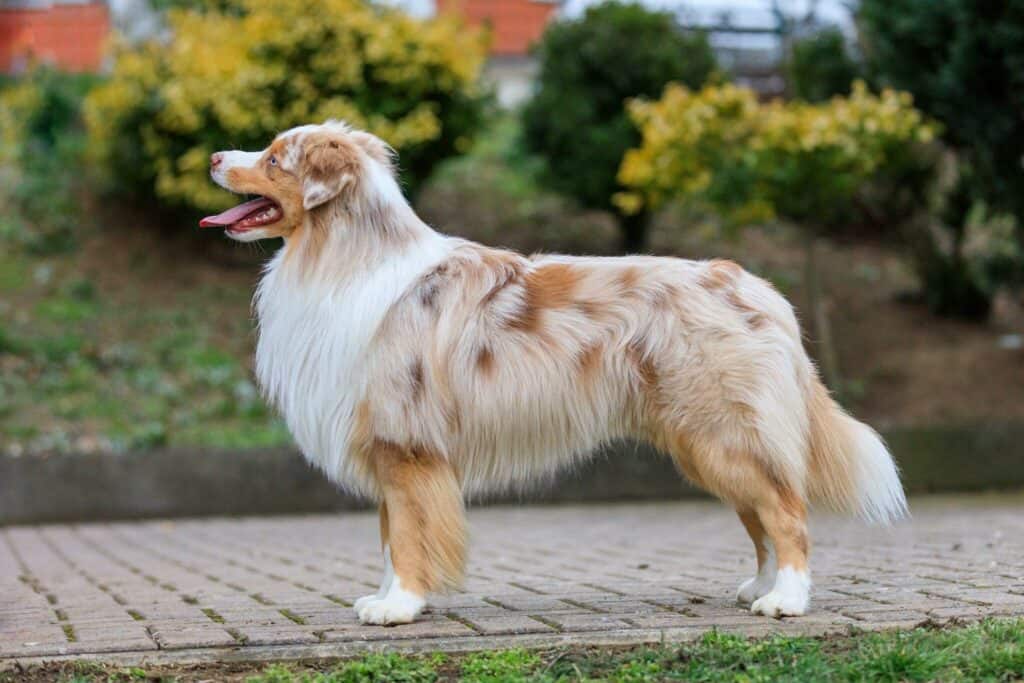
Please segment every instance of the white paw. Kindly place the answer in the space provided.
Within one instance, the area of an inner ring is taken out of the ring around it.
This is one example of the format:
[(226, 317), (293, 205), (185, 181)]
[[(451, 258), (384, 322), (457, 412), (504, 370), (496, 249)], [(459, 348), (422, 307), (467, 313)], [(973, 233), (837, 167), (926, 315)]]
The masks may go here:
[(778, 573), (772, 590), (754, 601), (750, 609), (752, 613), (776, 618), (786, 616), (803, 616), (809, 607), (810, 579), (806, 571), (798, 571), (791, 567), (783, 567)]
[(354, 606), (354, 610), (356, 611), (357, 615), (361, 609), (367, 605), (372, 601), (380, 599), (383, 596), (379, 593), (361, 597), (355, 601)]
[(422, 604), (418, 605), (409, 601), (398, 601), (387, 598), (379, 599), (373, 596), (371, 600), (358, 608), (357, 613), (360, 621), (364, 624), (389, 625), (412, 623), (422, 610)]
[(805, 614), (808, 606), (807, 597), (787, 595), (777, 590), (773, 590), (754, 601), (750, 608), (751, 613), (776, 618), (787, 616), (801, 616)]
[(365, 624), (388, 625), (411, 623), (422, 612), (426, 602), (423, 597), (415, 593), (402, 589), (400, 577), (396, 575), (385, 597), (368, 596), (368, 600), (356, 605), (356, 612), (361, 622)]
[(743, 582), (738, 589), (736, 599), (738, 603), (745, 605), (750, 605), (755, 601), (770, 592), (774, 584), (774, 577), (766, 577), (759, 575)]

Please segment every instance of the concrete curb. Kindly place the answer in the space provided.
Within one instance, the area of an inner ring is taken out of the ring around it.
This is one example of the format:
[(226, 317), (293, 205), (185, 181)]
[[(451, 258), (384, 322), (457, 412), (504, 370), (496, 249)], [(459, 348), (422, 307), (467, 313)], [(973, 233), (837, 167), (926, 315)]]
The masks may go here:
[[(240, 452), (193, 449), (170, 449), (116, 456), (102, 455), (0, 458), (0, 524), (222, 515), (308, 513), (364, 508), (368, 502), (339, 492), (290, 448)], [(907, 490), (915, 493), (1008, 489), (1024, 487), (1024, 423), (950, 427), (893, 429), (884, 434), (901, 466)], [(640, 445), (618, 443), (572, 472), (565, 472), (527, 495), (510, 494), (488, 497), (484, 502), (576, 502), (683, 498), (704, 495), (682, 482), (669, 460)]]
[[(708, 632), (707, 628), (678, 627), (658, 629), (641, 629), (563, 634), (516, 634), (482, 637), (411, 638), (385, 641), (233, 647), (194, 648), (154, 653), (150, 651), (125, 651), (61, 656), (0, 658), (0, 672), (26, 669), (50, 663), (70, 661), (89, 661), (115, 666), (136, 667), (185, 666), (209, 664), (228, 664), (319, 661), (351, 658), (373, 653), (392, 653), (410, 655), (435, 653), (466, 654), (474, 652), (518, 648), (540, 650), (580, 647), (625, 648), (646, 645), (679, 644), (696, 641)], [(852, 624), (843, 625), (819, 623), (803, 624), (798, 619), (768, 622), (759, 627), (722, 626), (717, 631), (753, 638), (765, 638), (775, 635), (814, 637), (844, 637), (866, 632), (907, 631), (928, 625), (938, 628), (976, 623), (982, 619), (958, 619), (941, 622), (933, 620), (890, 621), (866, 625)], [(996, 615), (992, 619), (1013, 618)]]
[[(631, 646), (693, 642), (708, 632), (708, 628), (674, 627), (659, 629), (628, 629), (597, 632), (537, 634), (514, 634), (490, 636), (419, 638), (338, 643), (199, 648), (161, 651), (127, 651), (39, 657), (0, 658), (0, 671), (64, 661), (92, 661), (119, 666), (187, 665), (316, 660), (349, 658), (374, 653), (418, 654), (440, 652), (455, 654), (489, 650), (520, 648), (537, 650), (577, 646), (627, 647)], [(814, 637), (850, 635), (854, 630), (851, 626), (820, 623), (800, 624), (799, 620), (770, 622), (758, 627), (720, 627), (719, 631), (752, 637), (766, 637), (777, 634)], [(920, 626), (920, 621), (889, 624), (892, 629), (908, 630)]]

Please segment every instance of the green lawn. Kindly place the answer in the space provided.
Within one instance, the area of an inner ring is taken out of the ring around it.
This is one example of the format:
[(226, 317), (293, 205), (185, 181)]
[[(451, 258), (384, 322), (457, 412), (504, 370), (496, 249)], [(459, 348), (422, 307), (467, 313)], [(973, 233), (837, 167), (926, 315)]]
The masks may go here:
[(262, 669), (244, 670), (235, 665), (172, 670), (111, 669), (96, 665), (68, 666), (46, 672), (63, 681), (197, 680), (231, 680), (258, 683), (341, 683), (463, 681), (469, 683), (588, 681), (652, 682), (657, 681), (1013, 681), (1024, 680), (1024, 620), (992, 620), (971, 626), (826, 638), (782, 637), (752, 639), (712, 632), (692, 644), (624, 649), (576, 649), (539, 651), (509, 650), (457, 656), (438, 654), (417, 656), (373, 655), (338, 663), (315, 665), (275, 664)]
[(188, 263), (175, 270), (168, 255), (154, 264), (104, 267), (98, 256), (76, 253), (36, 258), (25, 255), (0, 255), (0, 456), (49, 452), (118, 452), (164, 446), (202, 446), (240, 448), (283, 445), (290, 441), (282, 423), (271, 415), (255, 386), (247, 365), (255, 338), (248, 304), (256, 272), (220, 272)]

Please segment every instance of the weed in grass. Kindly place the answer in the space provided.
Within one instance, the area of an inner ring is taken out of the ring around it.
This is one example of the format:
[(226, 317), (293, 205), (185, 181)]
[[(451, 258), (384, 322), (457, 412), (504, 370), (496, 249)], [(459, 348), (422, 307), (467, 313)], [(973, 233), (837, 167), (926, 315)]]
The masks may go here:
[(615, 680), (625, 683), (645, 683), (665, 680), (667, 674), (661, 662), (653, 659), (640, 658), (626, 661), (616, 669), (612, 676)]
[(100, 663), (83, 661), (81, 662), (74, 662), (64, 676), (56, 679), (62, 683), (128, 683), (142, 680), (155, 681), (172, 681), (176, 679), (157, 675), (150, 675), (146, 670), (137, 667), (118, 669), (114, 670)]
[(470, 683), (512, 683), (536, 680), (534, 675), (541, 663), (541, 658), (535, 653), (520, 649), (492, 652), (483, 652), (469, 655), (462, 661), (461, 672), (461, 680)]
[(844, 673), (848, 679), (926, 681), (937, 679), (939, 673), (948, 668), (952, 662), (952, 652), (943, 648), (922, 642), (912, 634), (899, 634), (890, 638), (868, 638), (861, 644), (855, 657), (851, 657)]
[(383, 682), (408, 683), (431, 683), (439, 678), (437, 668), (444, 660), (444, 656), (422, 657), (405, 657), (395, 654), (374, 654), (341, 665), (332, 671), (324, 673), (318, 672), (310, 672), (296, 673), (286, 666), (278, 665), (269, 667), (257, 676), (247, 679), (249, 683), (379, 683)]

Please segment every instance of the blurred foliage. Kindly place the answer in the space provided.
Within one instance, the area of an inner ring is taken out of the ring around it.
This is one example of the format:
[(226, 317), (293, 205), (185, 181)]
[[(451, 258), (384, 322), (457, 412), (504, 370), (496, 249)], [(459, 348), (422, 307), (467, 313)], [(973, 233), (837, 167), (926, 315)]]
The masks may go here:
[(207, 169), (209, 153), (227, 147), (262, 150), (278, 132), (296, 125), (336, 118), (376, 133), (400, 151), (406, 184), (414, 190), (439, 160), (467, 147), (480, 122), (487, 99), (476, 84), (484, 56), (484, 36), (448, 17), (423, 22), (363, 0), (314, 0), (298, 3), (282, 0), (224, 0), (216, 2), (178, 2), (167, 14), (171, 40), (117, 46), (111, 79), (92, 93), (86, 103), (92, 151), (112, 171), (120, 189), (131, 188), (141, 197), (154, 196), (164, 204), (204, 210), (219, 210), (233, 203), (229, 194), (208, 182)]
[(509, 113), (495, 116), (467, 153), (444, 162), (431, 177), (417, 198), (416, 208), (426, 220), (447, 232), (495, 246), (501, 246), (525, 252), (544, 251), (587, 253), (614, 253), (617, 247), (617, 228), (607, 214), (583, 210), (571, 200), (546, 188), (543, 181), (543, 161), (525, 151), (521, 144), (521, 128), (519, 118)]
[(0, 201), (7, 209), (0, 216), (0, 239), (9, 244), (19, 245), (33, 253), (44, 254), (68, 250), (74, 246), (74, 228), (81, 219), (77, 196), (82, 184), (82, 158), (84, 146), (84, 133), (81, 124), (82, 97), (96, 81), (94, 76), (65, 74), (46, 67), (32, 69), (25, 77), (6, 82), (0, 90)]
[(763, 105), (752, 90), (731, 85), (709, 86), (695, 92), (679, 84), (670, 84), (658, 102), (634, 101), (628, 109), (643, 133), (642, 145), (626, 154), (618, 177), (632, 190), (616, 194), (616, 202), (624, 211), (637, 211), (674, 201), (715, 208), (736, 224), (782, 218), (816, 231), (829, 230), (840, 223), (840, 216), (866, 182), (911, 146), (930, 142), (936, 129), (914, 108), (909, 94), (887, 90), (874, 96), (862, 82), (855, 83), (850, 97), (836, 97), (822, 104), (774, 101)]
[(917, 214), (907, 223), (906, 234), (914, 264), (923, 285), (925, 298), (930, 309), (937, 314), (980, 320), (988, 318), (995, 295), (1006, 283), (1018, 277), (1024, 255), (1019, 237), (1019, 224), (1013, 214), (992, 210), (983, 200), (973, 199), (970, 190), (970, 179), (963, 177), (964, 165), (958, 164), (954, 155), (948, 153), (940, 165), (936, 180), (927, 196), (928, 210)]
[[(876, 81), (912, 92), (919, 107), (944, 124), (944, 141), (955, 149), (959, 163), (950, 197), (928, 229), (915, 235), (914, 246), (918, 269), (925, 282), (930, 306), (940, 313), (978, 319), (987, 316), (994, 294), (1002, 285), (1024, 282), (1024, 168), (1024, 0), (981, 2), (970, 0), (861, 0), (858, 18), (871, 77)], [(996, 226), (997, 239), (978, 239), (983, 226)], [(983, 257), (966, 246), (973, 244), (989, 253)], [(1013, 226), (1004, 219), (1006, 212), (1014, 216)]]
[(835, 95), (849, 94), (852, 83), (861, 75), (858, 65), (851, 55), (843, 33), (837, 28), (828, 28), (795, 41), (783, 66), (791, 96), (811, 102), (824, 101)]
[(944, 139), (956, 149), (969, 167), (969, 193), (996, 209), (1011, 211), (1024, 221), (1024, 176), (1021, 165), (1024, 148), (1024, 0), (983, 1), (969, 0), (861, 0), (857, 14), (871, 77), (879, 83), (911, 92), (918, 107), (944, 124)]
[[(699, 88), (715, 70), (716, 63), (705, 33), (681, 31), (672, 13), (650, 11), (636, 4), (609, 2), (591, 6), (580, 19), (555, 22), (549, 26), (537, 48), (540, 65), (536, 93), (523, 112), (525, 142), (529, 150), (542, 156), (546, 162), (545, 182), (550, 188), (573, 198), (586, 207), (619, 212), (611, 197), (622, 188), (615, 177), (624, 153), (639, 142), (639, 135), (623, 106), (630, 97), (657, 97), (668, 82), (677, 81)], [(621, 214), (624, 248), (630, 252), (643, 247), (647, 225), (640, 214)]]

